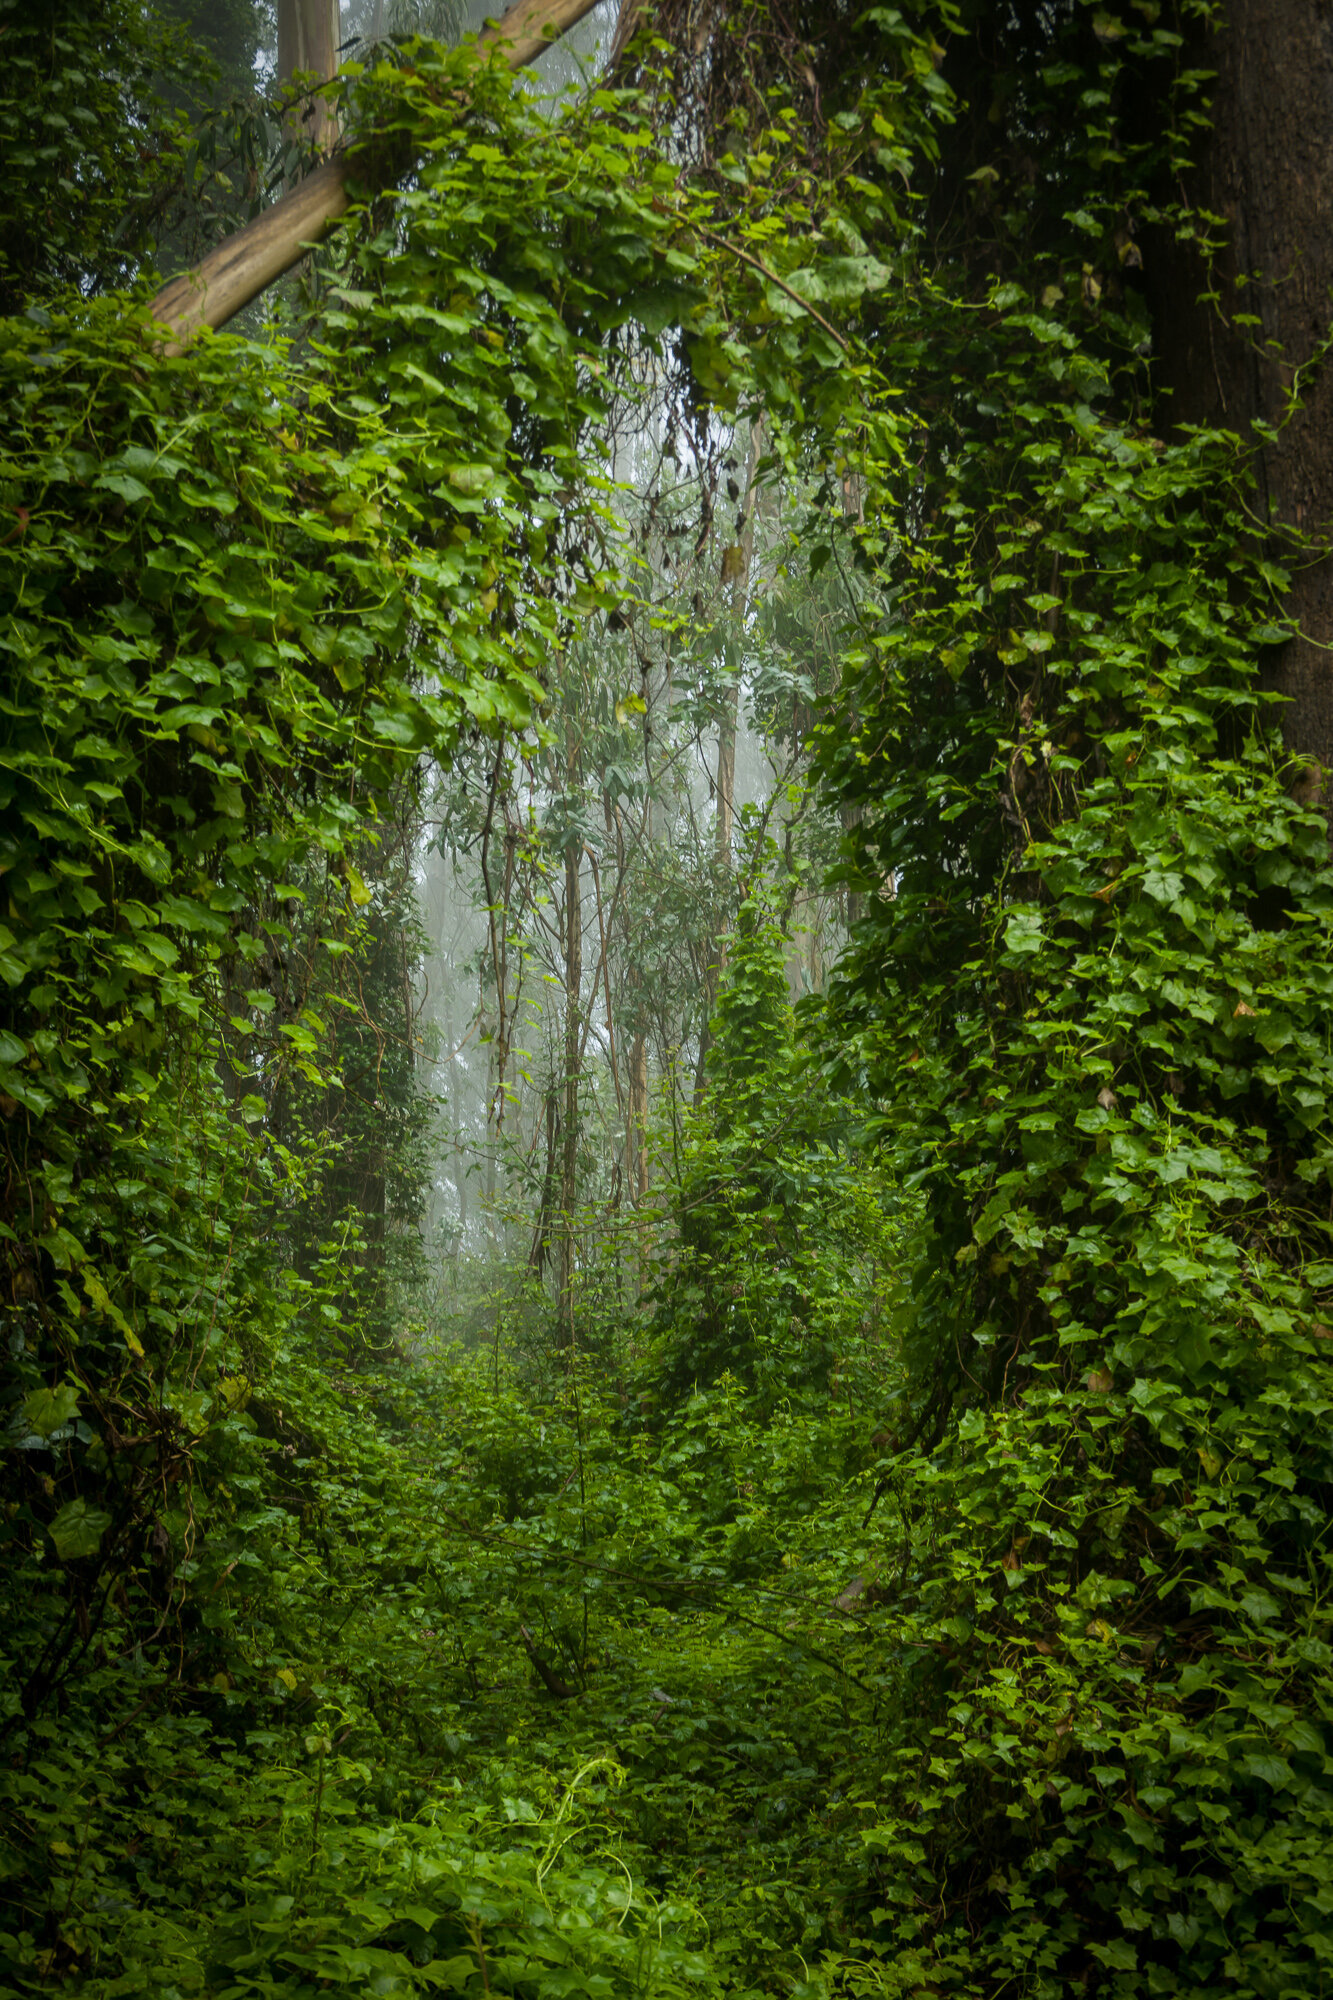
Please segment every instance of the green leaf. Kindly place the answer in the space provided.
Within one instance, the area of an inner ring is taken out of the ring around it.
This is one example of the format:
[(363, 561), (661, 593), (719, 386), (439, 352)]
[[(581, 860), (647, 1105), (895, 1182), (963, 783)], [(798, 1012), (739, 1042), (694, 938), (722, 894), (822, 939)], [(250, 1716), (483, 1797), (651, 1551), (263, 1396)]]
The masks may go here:
[(1012, 954), (1021, 956), (1035, 954), (1041, 950), (1044, 940), (1041, 915), (1037, 910), (1017, 910), (1007, 921), (1004, 939), (1006, 949)]
[(61, 1561), (75, 1560), (96, 1554), (100, 1546), (102, 1537), (111, 1525), (112, 1517), (107, 1511), (89, 1505), (84, 1499), (75, 1499), (65, 1504), (50, 1525), (49, 1532)]
[(128, 473), (104, 472), (94, 482), (95, 487), (114, 493), (130, 504), (151, 498), (150, 489)]
[(90, 1301), (96, 1310), (110, 1318), (124, 1338), (127, 1346), (136, 1357), (142, 1359), (145, 1351), (138, 1336), (120, 1309), (111, 1298), (100, 1278), (92, 1271), (84, 1271), (83, 1276), (84, 1287)]
[(477, 496), (489, 493), (495, 485), (499, 476), (492, 466), (481, 463), (451, 465), (447, 468), (446, 475), (449, 484), (462, 494), (469, 496)]
[(1291, 1783), (1294, 1774), (1290, 1765), (1285, 1759), (1277, 1755), (1248, 1753), (1243, 1760), (1245, 1769), (1275, 1790), (1279, 1790)]
[(71, 1422), (77, 1414), (79, 1404), (78, 1391), (68, 1384), (62, 1384), (53, 1389), (43, 1388), (28, 1394), (22, 1406), (23, 1418), (29, 1430), (41, 1438), (47, 1438)]

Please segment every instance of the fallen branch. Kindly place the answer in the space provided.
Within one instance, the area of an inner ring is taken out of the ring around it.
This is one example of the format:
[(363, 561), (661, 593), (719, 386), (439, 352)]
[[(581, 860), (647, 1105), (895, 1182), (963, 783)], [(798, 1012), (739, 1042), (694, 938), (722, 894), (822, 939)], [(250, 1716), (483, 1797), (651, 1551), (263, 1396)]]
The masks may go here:
[[(263, 214), (222, 243), (186, 273), (167, 284), (152, 302), (151, 313), (172, 334), (162, 351), (169, 355), (180, 354), (200, 327), (220, 328), (296, 263), (329, 232), (351, 205), (350, 183), (355, 169), (354, 155), (341, 151), (314, 171)], [(517, 69), (529, 63), (591, 11), (597, 0), (517, 0), (498, 23), (488, 23), (477, 38), (477, 56), (484, 61), (498, 48), (509, 67)]]

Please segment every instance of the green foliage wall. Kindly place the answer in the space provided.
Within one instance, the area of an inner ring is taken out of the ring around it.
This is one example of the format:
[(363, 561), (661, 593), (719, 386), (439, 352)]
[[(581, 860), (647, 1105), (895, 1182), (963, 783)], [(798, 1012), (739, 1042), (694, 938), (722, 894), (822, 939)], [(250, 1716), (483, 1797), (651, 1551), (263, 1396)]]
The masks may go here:
[[(1152, 330), (1138, 285), (1139, 247), (1206, 224), (1157, 202), (1165, 168), (1185, 152), (1205, 80), (1182, 67), (1180, 27), (1151, 7), (1116, 15), (1077, 7), (988, 18), (957, 62), (959, 125), (939, 194), (963, 205), (930, 241), (934, 279), (880, 325), (886, 384), (919, 416), (904, 458), (879, 454), (867, 476), (881, 503), (858, 548), (896, 597), (888, 620), (860, 634), (860, 662), (824, 739), (828, 780), (863, 812), (850, 879), (870, 898), (832, 1015), (884, 1101), (883, 1130), (930, 1211), (883, 1506), (915, 1552), (883, 1622), (900, 1677), (887, 1809), (867, 1842), (880, 1861), (880, 1920), (905, 1956), (884, 1971), (886, 1989), (1243, 1993), (1322, 1991), (1329, 1953), (1328, 1302), (1328, 927), (1333, 889), (1323, 818), (1305, 807), (1260, 688), (1265, 647), (1281, 640), (1284, 573), (1258, 532), (1244, 437), (1166, 434), (1151, 401)], [(1136, 145), (1144, 92), (1152, 95), (1158, 137)]]

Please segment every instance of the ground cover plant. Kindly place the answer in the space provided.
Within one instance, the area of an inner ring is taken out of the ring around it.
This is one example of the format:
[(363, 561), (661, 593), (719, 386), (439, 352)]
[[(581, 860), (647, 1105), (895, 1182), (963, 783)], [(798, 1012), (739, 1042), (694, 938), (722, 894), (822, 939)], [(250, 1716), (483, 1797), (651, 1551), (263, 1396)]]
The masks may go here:
[[(295, 168), (281, 103), (237, 105), (238, 159), (270, 129), (285, 164), (222, 188), (186, 29), (128, 0), (7, 7), (0, 149), (23, 196), (0, 237), (0, 709), (6, 1401), (0, 1794), (0, 1991), (175, 1996), (370, 1994), (1320, 1995), (1330, 1982), (1330, 1419), (1329, 848), (1319, 687), (1324, 299), (1280, 282), (1285, 154), (1256, 128), (1249, 37), (1305, 33), (1278, 5), (994, 6), (623, 8), (611, 47), (566, 100), (524, 91), (501, 61), (371, 23), (335, 86), (357, 199), (319, 250), (236, 323), (172, 352), (150, 303), (169, 260)], [(428, 920), (445, 863), (461, 943), (447, 956)], [(1214, 197), (1243, 138), (1252, 196)], [(240, 9), (234, 89), (263, 25)]]

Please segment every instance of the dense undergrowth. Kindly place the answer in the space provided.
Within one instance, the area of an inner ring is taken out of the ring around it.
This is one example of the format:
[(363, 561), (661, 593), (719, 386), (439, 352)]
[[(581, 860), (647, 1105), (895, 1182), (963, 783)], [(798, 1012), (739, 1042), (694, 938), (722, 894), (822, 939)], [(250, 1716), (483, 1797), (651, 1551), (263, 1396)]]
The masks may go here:
[[(422, 44), (357, 83), (366, 117), (410, 133), (422, 164), (410, 187), (353, 217), (292, 340), (221, 337), (165, 362), (126, 300), (35, 281), (3, 344), (4, 882), (7, 1410), (0, 1977), (7, 1990), (136, 1995), (853, 1993), (1320, 1995), (1330, 1982), (1329, 1100), (1327, 828), (1284, 759), (1259, 667), (1283, 636), (1281, 551), (1255, 525), (1244, 438), (1156, 429), (1138, 241), (1211, 225), (1166, 196), (1202, 109), (1180, 20), (1071, 7), (873, 12), (843, 39), (818, 161), (745, 8), (735, 38), (764, 110), (685, 173), (660, 134), (666, 63), (549, 125), (494, 71)], [(839, 566), (848, 613), (818, 740), (826, 796), (849, 810), (846, 871), (865, 907), (829, 996), (791, 1010), (763, 836), (754, 830), (706, 1071), (654, 1220), (627, 1221), (571, 1305), (465, 1267), (440, 1323), (421, 1312), (414, 1196), (428, 1115), (385, 999), (413, 973), (402, 827), (423, 767), (469, 732), (535, 738), (565, 636), (632, 605), (610, 476), (587, 440), (652, 376), (706, 424), (763, 409), (772, 476), (828, 477), (794, 536), (792, 569)], [(90, 62), (115, 8), (61, 16)]]
[[(157, 1519), (177, 1598), (168, 1647), (94, 1645), (67, 1697), (22, 1725), (25, 1754), (8, 1777), (10, 1886), (30, 1898), (7, 1942), (9, 1978), (107, 1993), (174, 1992), (727, 1991), (805, 1974), (800, 1950), (826, 1956), (852, 1935), (829, 1907), (864, 1883), (858, 1834), (875, 1783), (876, 1697), (885, 1675), (864, 1620), (881, 1554), (863, 1524), (873, 1489), (868, 1432), (889, 1391), (901, 1216), (868, 1163), (790, 1134), (807, 1083), (782, 1056), (781, 956), (766, 934), (737, 959), (733, 995), (756, 994), (744, 1034), (718, 1043), (751, 1054), (757, 1013), (779, 1048), (745, 1075), (765, 1103), (762, 1123), (746, 1124), (729, 1103), (696, 1134), (687, 1184), (716, 1227), (718, 1202), (767, 1220), (765, 1253), (729, 1236), (683, 1261), (664, 1286), (654, 1328), (626, 1348), (620, 1326), (581, 1325), (587, 1355), (534, 1351), (496, 1318), (491, 1341), (338, 1370), (294, 1340), (269, 1345), (253, 1382), (228, 1377), (195, 1413), (188, 1487)], [(702, 1371), (692, 1349), (700, 1291), (721, 1286), (732, 1305), (734, 1369)], [(36, 1465), (62, 1475), (87, 1431), (81, 1385), (67, 1389)], [(801, 1233), (814, 1217), (843, 1260), (796, 1283)]]

